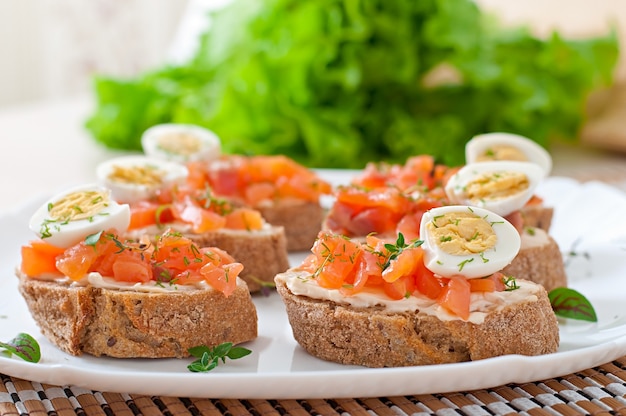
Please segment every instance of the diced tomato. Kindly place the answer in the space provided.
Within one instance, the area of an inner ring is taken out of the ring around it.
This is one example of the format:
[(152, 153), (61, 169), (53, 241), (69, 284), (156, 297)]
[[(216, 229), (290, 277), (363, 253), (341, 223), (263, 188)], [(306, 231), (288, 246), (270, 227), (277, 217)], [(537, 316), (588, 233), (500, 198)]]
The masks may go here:
[(389, 234), (394, 232), (399, 219), (397, 214), (395, 214), (386, 207), (370, 207), (358, 213), (352, 217), (350, 223), (345, 225), (351, 235), (358, 236), (366, 235), (370, 233)]
[(407, 160), (404, 167), (394, 178), (394, 184), (398, 186), (403, 190), (407, 190), (415, 188), (429, 189), (433, 187), (434, 183), (433, 176), (432, 177), (434, 166), (434, 158), (429, 155), (420, 155), (411, 157)]
[(113, 273), (112, 276), (115, 280), (126, 282), (138, 282), (145, 283), (153, 279), (152, 268), (148, 261), (141, 257), (141, 254), (133, 251), (126, 250), (116, 255), (116, 259), (112, 266)]
[(188, 162), (186, 166), (188, 170), (188, 174), (186, 182), (188, 186), (192, 189), (203, 189), (209, 184), (209, 179), (207, 175), (207, 171), (204, 162)]
[(271, 201), (275, 197), (277, 190), (275, 184), (268, 182), (261, 182), (259, 183), (252, 183), (245, 189), (244, 194), (246, 202), (252, 206), (256, 206), (263, 201)]
[(422, 262), (418, 267), (415, 276), (415, 290), (431, 299), (438, 299), (441, 295), (448, 281), (437, 277), (436, 277), (433, 272), (426, 268)]
[(87, 274), (98, 257), (98, 253), (95, 247), (90, 245), (86, 245), (84, 241), (67, 249), (62, 255), (57, 258), (56, 265), (57, 269), (73, 280), (80, 280)]
[(423, 215), (423, 211), (418, 213), (411, 213), (406, 215), (401, 218), (396, 227), (396, 233), (398, 234), (402, 233), (405, 237), (410, 240), (419, 238), (419, 234), (421, 218)]
[(234, 163), (231, 163), (219, 161), (214, 165), (217, 167), (209, 169), (208, 174), (208, 178), (212, 189), (217, 195), (229, 197), (230, 196), (237, 196), (243, 187), (240, 181), (238, 170)]
[(216, 265), (220, 265), (234, 263), (237, 261), (226, 251), (216, 247), (204, 247), (200, 249), (201, 253), (211, 262)]
[(399, 300), (407, 297), (411, 295), (415, 289), (415, 282), (413, 276), (404, 276), (392, 282), (384, 281), (383, 286), (384, 292), (391, 298), (395, 300)]
[(42, 240), (35, 240), (26, 245), (21, 247), (21, 260), (20, 271), (27, 276), (36, 277), (51, 274), (61, 274), (56, 267), (56, 258), (64, 253), (64, 249), (52, 245)]
[(506, 287), (504, 283), (504, 276), (501, 272), (497, 272), (489, 276), (482, 278), (472, 279), (468, 279), (471, 287), (471, 292), (485, 292), (504, 291)]
[(224, 227), (230, 229), (249, 230), (259, 230), (263, 227), (264, 221), (262, 215), (258, 211), (247, 208), (237, 208), (230, 213), (224, 216), (225, 222)]
[(423, 264), (423, 250), (418, 247), (416, 248), (406, 248), (395, 258), (390, 261), (388, 267), (382, 272), (382, 276), (385, 281), (391, 283), (404, 276), (409, 276), (414, 274), (419, 264)]
[(223, 292), (226, 297), (230, 296), (234, 291), (236, 287), (237, 277), (243, 269), (243, 265), (240, 263), (232, 263), (224, 265), (223, 267), (217, 267), (212, 264), (208, 264), (202, 267), (200, 271), (209, 284), (219, 291)]
[(147, 201), (142, 201), (131, 205), (131, 217), (129, 229), (135, 229), (142, 228), (157, 224), (163, 224), (172, 222), (174, 218), (171, 210), (169, 206)]
[(191, 269), (179, 273), (173, 276), (172, 277), (171, 283), (184, 285), (196, 283), (206, 280), (204, 276), (201, 272), (200, 269), (196, 270), (191, 270)]
[(223, 228), (226, 222), (225, 218), (217, 213), (204, 209), (192, 201), (189, 196), (180, 202), (176, 202), (172, 204), (172, 212), (174, 217), (182, 221), (191, 225), (194, 232), (197, 233), (201, 233), (217, 229)]
[(344, 295), (349, 296), (359, 292), (372, 280), (382, 280), (382, 268), (380, 262), (380, 255), (371, 251), (363, 250), (360, 257), (354, 273), (345, 280), (345, 284), (339, 289)]
[(537, 195), (533, 195), (530, 199), (526, 204), (527, 206), (530, 205), (536, 205), (541, 204), (543, 203), (543, 199)]
[(359, 244), (342, 236), (322, 232), (314, 244), (312, 251), (317, 257), (319, 266), (317, 273), (317, 279), (320, 286), (328, 288), (337, 289), (341, 288), (344, 284), (346, 278), (359, 262), (359, 258), (362, 253)]
[(362, 188), (349, 186), (342, 188), (338, 191), (336, 196), (338, 201), (356, 206), (365, 208), (372, 207), (383, 207), (387, 208), (392, 212), (398, 214), (402, 214), (406, 212), (410, 205), (409, 198), (396, 188), (381, 188), (370, 190), (366, 190)]
[(452, 276), (447, 285), (438, 299), (439, 304), (454, 314), (465, 320), (469, 319), (470, 311), (470, 283), (463, 276)]
[(488, 279), (477, 278), (475, 279), (468, 279), (470, 286), (470, 292), (491, 292), (495, 291), (495, 281)]

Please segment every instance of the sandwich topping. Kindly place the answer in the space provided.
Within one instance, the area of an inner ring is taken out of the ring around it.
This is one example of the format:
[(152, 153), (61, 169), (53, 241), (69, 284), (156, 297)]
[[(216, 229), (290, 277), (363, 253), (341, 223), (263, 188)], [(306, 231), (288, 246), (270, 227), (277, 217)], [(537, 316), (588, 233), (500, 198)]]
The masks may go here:
[(430, 268), (425, 240), (405, 241), (401, 233), (394, 244), (370, 234), (363, 243), (326, 231), (321, 231), (308, 257), (298, 267), (276, 278), (283, 279), (292, 293), (322, 299), (327, 299), (360, 307), (382, 306), (391, 311), (418, 310), (445, 316), (449, 319), (480, 320), (485, 316), (473, 312), (485, 312), (491, 308), (501, 306), (511, 297), (528, 299), (537, 289), (532, 285), (514, 295), (501, 292), (518, 291), (520, 286), (516, 285), (514, 279), (505, 276), (501, 273), (484, 268), (480, 278), (469, 278), (461, 271), (444, 275), (437, 273)]
[(86, 185), (67, 190), (53, 197), (39, 207), (30, 220), (29, 227), (36, 235), (50, 245), (64, 249), (78, 243), (87, 235), (95, 233), (103, 229), (112, 228), (123, 230), (127, 228), (130, 222), (130, 210), (128, 205), (118, 203), (112, 200), (109, 190), (97, 185)]
[(454, 174), (446, 184), (444, 189), (450, 203), (474, 206), (485, 208), (501, 216), (506, 216), (523, 208), (528, 201), (532, 198), (536, 189), (544, 174), (542, 169), (539, 165), (529, 162), (501, 161), (492, 161), (465, 165)]
[(461, 275), (468, 279), (480, 278), (502, 270), (513, 260), (518, 253), (521, 245), (521, 240), (518, 230), (509, 222), (502, 217), (482, 208), (452, 205), (443, 207), (434, 208), (424, 213), (420, 226), (420, 235), (424, 241), (423, 248), (425, 253), (424, 262), (428, 269), (444, 277), (451, 277), (457, 275)]
[(61, 249), (50, 245), (41, 240), (36, 240), (22, 247), (21, 273), (29, 277), (44, 280), (67, 280), (69, 284), (84, 285), (91, 284), (98, 287), (143, 291), (171, 291), (206, 288), (210, 286), (228, 296), (236, 289), (238, 276), (244, 267), (221, 249), (212, 247), (201, 248), (187, 238), (178, 233), (167, 231), (152, 242), (146, 239), (132, 240), (120, 238), (115, 230), (108, 230), (88, 236), (77, 244), (65, 249)]
[(500, 172), (490, 172), (482, 174), (469, 181), (465, 186), (465, 191), (468, 199), (476, 206), (481, 200), (490, 199), (496, 199), (505, 198), (524, 191), (529, 188), (529, 181), (527, 176), (522, 172), (515, 172), (504, 171)]

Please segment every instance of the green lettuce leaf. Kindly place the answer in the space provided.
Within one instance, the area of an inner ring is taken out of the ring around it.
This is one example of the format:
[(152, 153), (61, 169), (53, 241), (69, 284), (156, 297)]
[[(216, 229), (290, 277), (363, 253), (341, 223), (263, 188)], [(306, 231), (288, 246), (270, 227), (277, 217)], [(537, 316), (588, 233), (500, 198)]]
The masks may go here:
[(556, 33), (546, 39), (539, 39), (524, 28), (505, 29), (469, 0), (436, 1), (432, 0), (322, 0), (309, 3), (295, 0), (233, 0), (232, 4), (210, 15), (211, 25), (202, 36), (196, 54), (185, 64), (157, 69), (129, 81), (100, 76), (94, 79), (97, 106), (85, 124), (96, 140), (112, 148), (139, 150), (141, 133), (152, 125), (165, 122), (195, 123), (214, 130), (222, 139), (225, 152), (261, 154), (285, 154), (311, 167), (361, 168), (370, 160), (404, 161), (410, 154), (433, 154), (439, 162), (456, 165), (464, 163), (464, 143), (476, 134), (492, 131), (507, 131), (523, 134), (546, 147), (552, 137), (575, 139), (584, 120), (584, 106), (590, 91), (610, 84), (618, 55), (618, 44), (615, 32), (589, 39), (569, 40)]

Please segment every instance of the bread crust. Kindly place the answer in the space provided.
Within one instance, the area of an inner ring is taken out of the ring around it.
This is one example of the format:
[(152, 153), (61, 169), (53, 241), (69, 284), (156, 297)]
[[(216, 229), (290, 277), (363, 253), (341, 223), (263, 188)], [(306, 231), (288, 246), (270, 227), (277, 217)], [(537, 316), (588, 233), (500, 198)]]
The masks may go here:
[(552, 221), (554, 210), (552, 207), (545, 206), (542, 204), (531, 204), (523, 207), (520, 211), (522, 215), (524, 225), (529, 227), (540, 228), (547, 232), (549, 231)]
[(219, 291), (213, 289), (160, 293), (152, 293), (106, 289), (89, 286), (71, 286), (67, 284), (29, 278), (18, 274), (20, 291), (34, 319), (39, 326), (44, 336), (63, 351), (76, 356), (86, 353), (96, 356), (107, 356), (121, 358), (148, 358), (187, 357), (189, 348), (201, 345), (213, 346), (226, 342), (237, 344), (257, 338), (257, 312), (245, 283), (240, 281), (234, 293), (227, 297)]
[(392, 313), (380, 308), (358, 308), (348, 305), (296, 295), (289, 290), (281, 277), (277, 276), (277, 290), (284, 301), (295, 340), (311, 355), (333, 362), (371, 367), (393, 367), (450, 363), (483, 359), (508, 354), (537, 355), (556, 352), (559, 344), (558, 324), (545, 291), (539, 287), (536, 298), (509, 305), (498, 311), (488, 314), (484, 322), (480, 324), (459, 320), (443, 321), (432, 315), (416, 312)]
[[(505, 275), (516, 276), (522, 276), (526, 279), (542, 285), (548, 292), (556, 288), (567, 286), (567, 277), (562, 254), (558, 245), (554, 239), (542, 229), (538, 228), (532, 231), (533, 235), (528, 234), (528, 230), (523, 231), (521, 235), (522, 245), (518, 254), (509, 265), (505, 267), (502, 271)], [(538, 237), (544, 244), (533, 244), (529, 242)]]
[(325, 211), (323, 207), (318, 203), (307, 201), (292, 199), (285, 199), (278, 202), (265, 205), (261, 205), (256, 208), (262, 215), (267, 222), (273, 225), (284, 227), (287, 243), (287, 250), (291, 252), (309, 250), (315, 241), (324, 221)]

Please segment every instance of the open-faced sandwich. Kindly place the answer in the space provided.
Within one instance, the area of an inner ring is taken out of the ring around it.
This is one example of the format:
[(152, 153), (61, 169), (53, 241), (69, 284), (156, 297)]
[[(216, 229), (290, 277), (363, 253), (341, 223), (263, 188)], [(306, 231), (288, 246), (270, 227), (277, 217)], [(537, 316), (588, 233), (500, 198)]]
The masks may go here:
[(172, 229), (201, 246), (220, 247), (245, 266), (240, 276), (246, 281), (251, 292), (259, 291), (265, 284), (271, 284), (276, 273), (286, 270), (289, 266), (284, 227), (269, 224), (258, 210), (236, 204), (232, 201), (217, 196), (209, 186), (195, 186), (186, 166), (176, 162), (170, 162), (145, 156), (130, 156), (111, 159), (100, 164), (97, 170), (101, 183), (111, 191), (113, 200), (130, 205), (131, 219), (126, 236), (132, 238), (147, 236), (157, 237), (166, 229)]
[(216, 197), (229, 200), (231, 204), (249, 207), (259, 211), (267, 222), (273, 225), (284, 227), (288, 251), (302, 251), (310, 248), (320, 230), (324, 215), (324, 210), (320, 203), (320, 196), (331, 194), (331, 186), (323, 180), (313, 171), (282, 155), (259, 155), (255, 156), (233, 155), (224, 155), (220, 153), (219, 139), (212, 132), (198, 126), (179, 124), (162, 124), (149, 129), (142, 135), (142, 145), (145, 154), (151, 157), (185, 164), (190, 171), (191, 183), (196, 189), (205, 190), (208, 186)]
[(420, 224), (421, 240), (404, 240), (402, 233), (393, 244), (370, 234), (362, 242), (326, 231), (321, 232), (309, 256), (298, 266), (276, 276), (277, 289), (284, 302), (295, 340), (309, 353), (319, 358), (335, 362), (373, 367), (391, 367), (448, 363), (482, 359), (508, 354), (537, 355), (556, 352), (559, 344), (558, 324), (544, 287), (520, 277), (511, 277), (501, 272), (518, 253), (521, 238), (518, 231), (505, 219), (485, 209), (465, 206), (448, 206), (428, 210), (422, 217)]
[(200, 246), (177, 232), (166, 230), (155, 238), (127, 239), (125, 233), (131, 219), (129, 206), (111, 199), (109, 190), (94, 184), (69, 190), (50, 199), (31, 218), (30, 227), (38, 237), (22, 248), (21, 264), (18, 270), (19, 288), (34, 319), (48, 339), (62, 350), (73, 355), (87, 354), (126, 358), (187, 357), (189, 348), (204, 345), (211, 347), (227, 342), (237, 344), (257, 338), (257, 313), (246, 284), (239, 276), (243, 268), (229, 254), (217, 248)]
[[(400, 232), (408, 239), (419, 238), (419, 226), (423, 213), (432, 208), (456, 204), (486, 208), (504, 217), (518, 229), (522, 240), (521, 250), (505, 271), (543, 285), (549, 291), (557, 287), (568, 286), (561, 252), (556, 242), (544, 227), (549, 227), (553, 210), (545, 207), (535, 193), (536, 188), (547, 173), (545, 158), (539, 158), (539, 162), (530, 161), (496, 160), (484, 161), (479, 159), (462, 167), (450, 168), (435, 164), (431, 156), (417, 156), (408, 159), (406, 165), (371, 164), (348, 186), (337, 188), (335, 201), (324, 222), (325, 229), (354, 238), (363, 238), (372, 232), (382, 238), (393, 239)], [(485, 144), (492, 143), (491, 138), (483, 138), (477, 141)], [(487, 153), (498, 153), (494, 150), (482, 150)], [(520, 138), (521, 143), (528, 141)]]
[(192, 165), (198, 173), (204, 172), (204, 178), (217, 195), (258, 210), (269, 223), (284, 227), (287, 238), (288, 251), (301, 251), (310, 249), (321, 227), (326, 210), (321, 206), (320, 198), (331, 193), (332, 189), (330, 184), (323, 180), (313, 171), (282, 155), (263, 155), (253, 156), (227, 155), (205, 166)]

